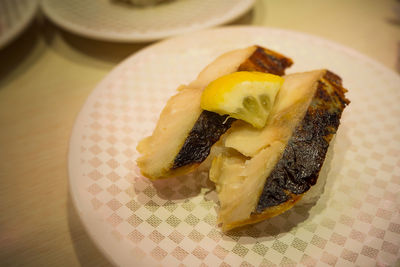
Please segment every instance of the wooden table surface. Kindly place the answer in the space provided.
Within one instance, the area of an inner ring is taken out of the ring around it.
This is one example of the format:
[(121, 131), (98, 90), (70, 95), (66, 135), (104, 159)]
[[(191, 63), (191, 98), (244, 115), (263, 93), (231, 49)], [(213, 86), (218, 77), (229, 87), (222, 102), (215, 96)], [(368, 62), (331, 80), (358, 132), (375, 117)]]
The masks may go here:
[[(0, 266), (110, 266), (109, 262), (99, 251), (86, 233), (71, 202), (68, 189), (67, 156), (69, 137), (76, 117), (87, 97), (99, 81), (122, 60), (149, 44), (123, 44), (103, 42), (88, 39), (63, 31), (39, 15), (37, 20), (16, 40), (0, 51)], [(399, 57), (400, 27), (400, 15), (396, 15), (395, 9), (399, 2), (394, 0), (326, 0), (322, 1), (306, 0), (258, 0), (252, 10), (232, 24), (260, 25), (294, 30), (308, 33), (329, 39), (360, 51), (391, 69), (396, 71), (397, 61)]]

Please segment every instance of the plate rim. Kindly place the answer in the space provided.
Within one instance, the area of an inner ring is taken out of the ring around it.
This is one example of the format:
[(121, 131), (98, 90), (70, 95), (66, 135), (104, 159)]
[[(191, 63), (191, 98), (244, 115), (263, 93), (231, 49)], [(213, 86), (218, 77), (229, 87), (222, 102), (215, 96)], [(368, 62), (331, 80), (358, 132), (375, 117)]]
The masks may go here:
[(182, 39), (192, 38), (196, 35), (204, 35), (214, 31), (237, 30), (257, 30), (282, 32), (307, 38), (309, 38), (342, 51), (362, 60), (366, 61), (385, 72), (389, 74), (400, 81), (400, 75), (388, 67), (364, 54), (354, 49), (322, 37), (302, 32), (272, 27), (252, 26), (226, 26), (205, 30), (170, 38), (164, 40), (150, 45), (129, 56), (116, 65), (102, 80), (98, 82), (86, 99), (84, 103), (81, 107), (72, 128), (68, 145), (67, 164), (67, 168), (69, 185), (68, 187), (72, 202), (79, 216), (81, 222), (89, 237), (100, 251), (105, 255), (107, 259), (115, 265), (119, 265), (117, 261), (110, 254), (100, 241), (93, 229), (89, 224), (90, 218), (81, 212), (79, 205), (78, 194), (73, 186), (75, 184), (74, 179), (72, 174), (75, 173), (72, 162), (77, 162), (78, 160), (73, 157), (73, 152), (80, 149), (75, 148), (71, 145), (79, 139), (78, 132), (79, 123), (82, 123), (82, 119), (87, 108), (86, 104), (94, 98), (98, 88), (107, 83), (113, 76), (129, 62), (134, 60), (142, 54), (161, 46), (167, 45), (169, 43), (178, 42)]
[(190, 27), (174, 29), (173, 30), (163, 31), (152, 33), (134, 33), (130, 34), (110, 33), (103, 33), (80, 26), (58, 16), (54, 10), (49, 6), (48, 1), (52, 0), (41, 0), (40, 5), (42, 10), (46, 17), (50, 19), (54, 24), (67, 31), (78, 35), (84, 37), (102, 41), (107, 41), (127, 43), (132, 42), (150, 42), (196, 31), (200, 31), (209, 28), (229, 23), (233, 21), (250, 10), (254, 5), (256, 0), (241, 0), (243, 7), (231, 9), (230, 12), (226, 13), (222, 16), (216, 18), (201, 24), (195, 24)]
[(29, 0), (28, 3), (30, 3), (31, 7), (24, 17), (22, 22), (17, 24), (16, 27), (11, 28), (11, 31), (9, 31), (8, 35), (5, 36), (5, 38), (0, 38), (0, 50), (6, 47), (19, 36), (23, 33), (23, 32), (30, 24), (34, 19), (38, 11), (39, 7), (39, 1), (37, 0)]

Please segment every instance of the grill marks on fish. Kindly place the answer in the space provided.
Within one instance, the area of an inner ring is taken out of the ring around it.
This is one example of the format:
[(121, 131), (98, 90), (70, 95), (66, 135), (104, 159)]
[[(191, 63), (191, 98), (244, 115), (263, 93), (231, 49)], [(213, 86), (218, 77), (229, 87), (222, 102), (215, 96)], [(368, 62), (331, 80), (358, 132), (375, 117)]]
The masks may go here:
[[(209, 155), (211, 148), (228, 129), (235, 120), (236, 119), (230, 118), (228, 119), (226, 115), (223, 116), (218, 114), (206, 111), (202, 111), (201, 115), (191, 130), (182, 147), (174, 160), (172, 169), (175, 169), (189, 165), (203, 162)], [(278, 75), (284, 75), (286, 68), (290, 67), (293, 63), (291, 59), (284, 56), (271, 50), (257, 46), (257, 47), (250, 57), (238, 67), (238, 71), (256, 71)]]
[(318, 87), (304, 118), (296, 128), (285, 149), (280, 159), (267, 179), (262, 193), (256, 208), (256, 213), (261, 213), (271, 207), (277, 206), (285, 202), (293, 200), (310, 189), (316, 182), (327, 152), (330, 141), (337, 130), (343, 110), (350, 102), (344, 95), (347, 90), (342, 87), (342, 83), (340, 77), (328, 71), (318, 83)]

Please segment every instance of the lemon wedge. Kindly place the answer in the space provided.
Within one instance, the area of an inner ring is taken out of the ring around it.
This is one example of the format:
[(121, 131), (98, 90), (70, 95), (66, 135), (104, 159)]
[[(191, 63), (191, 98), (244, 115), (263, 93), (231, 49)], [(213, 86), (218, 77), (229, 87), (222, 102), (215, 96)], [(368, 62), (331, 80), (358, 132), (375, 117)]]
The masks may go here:
[(232, 73), (219, 78), (210, 83), (203, 91), (201, 99), (201, 108), (213, 112), (223, 115), (227, 114), (231, 117), (245, 121), (257, 128), (261, 128), (265, 126), (267, 119), (275, 100), (277, 94), (284, 81), (282, 77), (276, 75), (259, 72), (252, 72), (243, 71)]

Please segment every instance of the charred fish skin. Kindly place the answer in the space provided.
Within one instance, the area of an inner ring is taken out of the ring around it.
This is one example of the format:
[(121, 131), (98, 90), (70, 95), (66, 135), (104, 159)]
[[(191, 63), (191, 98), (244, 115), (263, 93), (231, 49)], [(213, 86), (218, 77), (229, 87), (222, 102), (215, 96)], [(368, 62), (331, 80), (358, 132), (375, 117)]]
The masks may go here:
[(272, 207), (277, 206), (289, 201), (296, 201), (300, 195), (309, 190), (316, 182), (328, 149), (329, 143), (339, 126), (342, 113), (344, 109), (350, 102), (344, 95), (347, 90), (342, 87), (342, 82), (339, 76), (329, 71), (327, 71), (323, 77), (318, 83), (318, 87), (302, 121), (296, 128), (285, 149), (280, 159), (267, 179), (257, 205), (255, 214), (259, 214)]
[(230, 118), (226, 115), (222, 116), (216, 113), (208, 111), (203, 111), (191, 131), (182, 148), (174, 161), (173, 170), (190, 164), (203, 162), (206, 159), (210, 152), (211, 146), (217, 142), (221, 135), (227, 131), (236, 119)]
[[(235, 120), (232, 118), (227, 119), (226, 115), (224, 116), (207, 111), (203, 111), (193, 127), (176, 157), (175, 157), (172, 168), (173, 170), (193, 164), (198, 164), (204, 161), (209, 155), (211, 148), (228, 129)], [(238, 71), (255, 71), (274, 74), (280, 76), (285, 74), (285, 69), (291, 66), (293, 62), (291, 59), (271, 50), (258, 46), (257, 47), (251, 56), (238, 67)]]
[(281, 76), (285, 74), (285, 69), (289, 67), (293, 64), (292, 60), (274, 51), (258, 46), (254, 52), (249, 58), (249, 59), (244, 62), (239, 66), (238, 71), (255, 71), (269, 73)]

